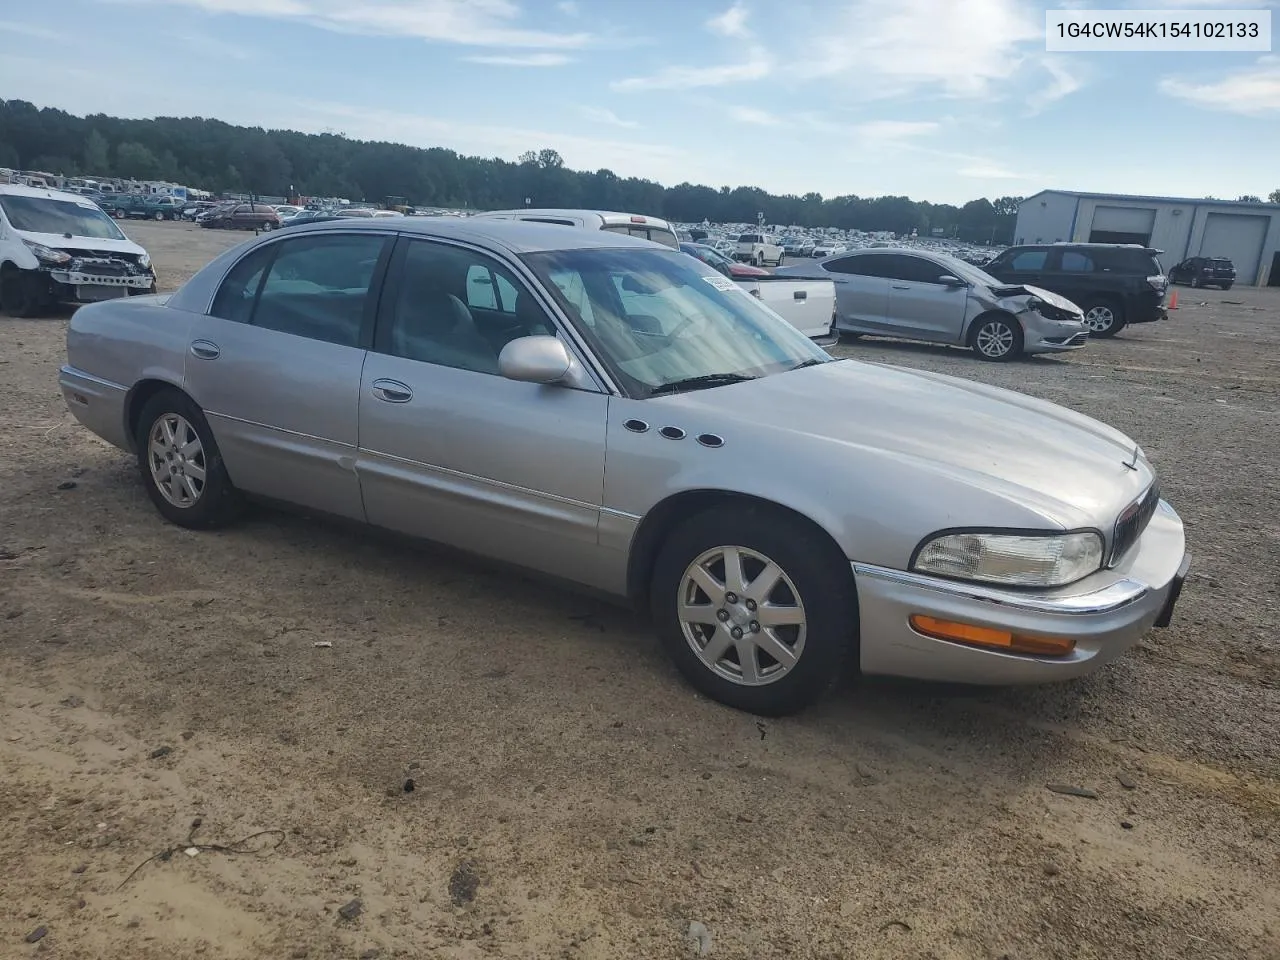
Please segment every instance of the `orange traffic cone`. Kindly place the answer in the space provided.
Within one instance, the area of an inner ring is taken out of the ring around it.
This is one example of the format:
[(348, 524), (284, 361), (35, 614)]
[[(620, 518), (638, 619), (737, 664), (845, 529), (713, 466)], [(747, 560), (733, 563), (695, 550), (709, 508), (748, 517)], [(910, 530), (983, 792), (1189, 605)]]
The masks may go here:
[(1178, 309), (1177, 303), (1178, 301), (1178, 292), (1175, 288), (1171, 294), (1167, 309), (1170, 310), (1174, 310)]

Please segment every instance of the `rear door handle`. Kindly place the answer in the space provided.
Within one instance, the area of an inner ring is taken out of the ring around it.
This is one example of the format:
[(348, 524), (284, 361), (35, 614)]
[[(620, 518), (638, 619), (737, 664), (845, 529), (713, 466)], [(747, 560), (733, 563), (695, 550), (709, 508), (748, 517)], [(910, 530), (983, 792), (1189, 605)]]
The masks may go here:
[(901, 290), (905, 290), (910, 289), (910, 286), (905, 284), (893, 284), (892, 287), (894, 289)]
[(217, 359), (220, 355), (220, 349), (217, 344), (207, 340), (199, 339), (192, 342), (190, 346), (190, 351), (192, 355), (198, 358), (208, 360)]
[(379, 379), (372, 382), (372, 391), (375, 397), (384, 401), (394, 403), (405, 403), (410, 401), (413, 396), (411, 388), (401, 382), (389, 379)]
[(807, 291), (802, 290), (798, 290), (793, 292), (793, 299), (800, 301), (807, 300)]

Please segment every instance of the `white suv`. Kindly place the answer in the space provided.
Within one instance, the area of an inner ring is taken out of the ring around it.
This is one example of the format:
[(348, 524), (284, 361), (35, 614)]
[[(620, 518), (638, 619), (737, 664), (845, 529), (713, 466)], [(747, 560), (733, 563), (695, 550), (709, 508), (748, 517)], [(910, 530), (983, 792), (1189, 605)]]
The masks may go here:
[(760, 233), (745, 233), (738, 237), (733, 256), (735, 260), (746, 262), (761, 268), (767, 264), (777, 267), (782, 265), (785, 254), (783, 247), (777, 243), (773, 237)]
[(146, 250), (130, 240), (98, 205), (83, 196), (48, 189), (14, 185), (0, 185), (0, 311), (12, 317), (35, 317), (57, 302), (85, 303), (135, 294), (155, 293), (156, 277)]

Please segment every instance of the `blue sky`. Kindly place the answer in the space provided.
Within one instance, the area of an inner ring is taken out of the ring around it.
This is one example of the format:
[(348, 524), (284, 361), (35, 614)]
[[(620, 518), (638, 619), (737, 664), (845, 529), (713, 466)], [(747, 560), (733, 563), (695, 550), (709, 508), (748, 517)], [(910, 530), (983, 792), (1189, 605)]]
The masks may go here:
[[(941, 203), (1032, 192), (1043, 188), (1222, 197), (1280, 189), (1280, 56), (1255, 53), (1046, 54), (1043, 3), (1018, 0), (63, 0), (56, 5), (7, 3), (0, 17), (0, 94), (78, 113), (101, 112), (123, 116), (200, 115), (243, 124), (321, 131), (511, 158), (528, 149), (556, 148), (570, 166), (676, 182), (760, 186), (775, 192), (908, 196)], [(1275, 8), (1276, 1), (1073, 0), (1053, 7)]]

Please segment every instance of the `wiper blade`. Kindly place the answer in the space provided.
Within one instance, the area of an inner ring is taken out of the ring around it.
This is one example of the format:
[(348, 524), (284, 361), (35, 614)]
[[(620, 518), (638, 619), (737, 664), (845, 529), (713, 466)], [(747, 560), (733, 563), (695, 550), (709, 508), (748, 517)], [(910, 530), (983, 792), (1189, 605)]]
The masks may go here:
[(672, 381), (661, 385), (651, 390), (649, 396), (675, 393), (691, 390), (703, 389), (757, 379), (754, 376), (736, 373), (716, 373)]
[(787, 368), (787, 372), (793, 371), (826, 363), (831, 361), (814, 358), (811, 358), (798, 363), (791, 367)]

